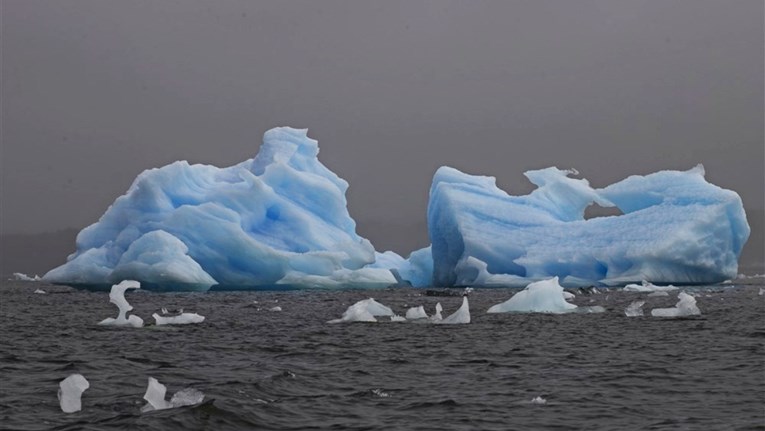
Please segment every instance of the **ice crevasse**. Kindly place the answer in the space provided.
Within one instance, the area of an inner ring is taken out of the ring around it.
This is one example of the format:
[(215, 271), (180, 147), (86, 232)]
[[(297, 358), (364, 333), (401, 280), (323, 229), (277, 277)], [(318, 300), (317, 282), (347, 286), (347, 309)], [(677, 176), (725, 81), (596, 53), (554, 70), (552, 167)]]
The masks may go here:
[(356, 234), (354, 221), (347, 211), (345, 193), (349, 184), (327, 168), (318, 160), (318, 142), (307, 137), (307, 130), (279, 127), (266, 132), (259, 152), (255, 158), (224, 168), (181, 161), (140, 173), (126, 193), (115, 201), (96, 223), (82, 230), (77, 236), (76, 252), (69, 256), (66, 263), (48, 272), (43, 279), (49, 282), (105, 288), (124, 279), (138, 280), (144, 289), (183, 290), (208, 290), (212, 285), (233, 288), (279, 288), (302, 287), (326, 288), (359, 287), (382, 287), (397, 283), (389, 269), (365, 267), (375, 261), (375, 250), (369, 241)]
[[(661, 171), (643, 176), (632, 176), (602, 189), (591, 188), (587, 180), (570, 177), (577, 171), (558, 169), (554, 167), (526, 172), (526, 176), (537, 188), (528, 195), (512, 196), (497, 188), (494, 177), (468, 175), (450, 167), (442, 167), (436, 172), (431, 186), (428, 209), (428, 224), (433, 264), (433, 283), (444, 286), (524, 286), (536, 281), (558, 276), (562, 286), (621, 285), (645, 280), (658, 283), (701, 284), (720, 282), (736, 276), (738, 258), (750, 232), (741, 200), (737, 193), (706, 182), (703, 165), (686, 171)], [(624, 214), (584, 219), (584, 211), (592, 202), (604, 207), (616, 207)]]

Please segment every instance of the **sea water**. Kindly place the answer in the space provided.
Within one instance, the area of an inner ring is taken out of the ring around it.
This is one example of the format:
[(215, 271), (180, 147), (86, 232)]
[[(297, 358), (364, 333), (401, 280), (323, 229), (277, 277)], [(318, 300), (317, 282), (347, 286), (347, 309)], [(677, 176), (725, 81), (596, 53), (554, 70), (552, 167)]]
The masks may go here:
[[(104, 316), (115, 313), (107, 293), (85, 291), (37, 282), (3, 282), (0, 286), (0, 427), (6, 429), (289, 429), (569, 429), (763, 429), (765, 419), (765, 295), (759, 295), (762, 279), (754, 283), (682, 288), (695, 296), (701, 315), (677, 319), (650, 317), (650, 309), (675, 306), (678, 296), (650, 297), (643, 293), (604, 289), (597, 293), (577, 292), (572, 302), (580, 306), (604, 306), (607, 312), (588, 314), (487, 314), (485, 310), (518, 292), (512, 289), (477, 289), (469, 295), (471, 324), (443, 325), (392, 322), (328, 324), (351, 305), (371, 296), (400, 315), (421, 304), (430, 315), (439, 301), (446, 317), (462, 304), (461, 296), (428, 296), (425, 289), (258, 292), (152, 293), (139, 290), (126, 294), (135, 314), (147, 320), (162, 307), (191, 310), (207, 317), (203, 323), (183, 326), (107, 327), (96, 325)], [(204, 404), (141, 414), (148, 376), (156, 378), (173, 393), (186, 387), (204, 392)], [(61, 412), (57, 398), (58, 383), (73, 372), (84, 375), (91, 385), (82, 397), (82, 411), (70, 414)], [(623, 309), (636, 300), (644, 301), (645, 317), (626, 317)], [(34, 295), (36, 288), (47, 290), (48, 295)], [(268, 311), (279, 305), (280, 313)]]

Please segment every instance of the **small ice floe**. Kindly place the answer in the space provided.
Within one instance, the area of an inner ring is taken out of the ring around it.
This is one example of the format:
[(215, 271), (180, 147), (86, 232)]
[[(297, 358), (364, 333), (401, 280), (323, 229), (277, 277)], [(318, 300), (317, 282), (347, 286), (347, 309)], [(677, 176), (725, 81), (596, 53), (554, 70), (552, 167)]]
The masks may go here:
[(470, 294), (474, 291), (474, 288), (470, 287), (466, 287), (463, 292), (463, 296), (466, 296)]
[(440, 302), (436, 304), (435, 309), (435, 313), (434, 315), (429, 317), (429, 321), (434, 322), (439, 322), (444, 319), (443, 318), (441, 312), (442, 314), (443, 309), (440, 303)]
[(397, 315), (391, 315), (390, 318), (391, 322), (405, 322), (407, 319), (405, 317)]
[(129, 304), (125, 298), (125, 292), (129, 289), (140, 289), (140, 283), (132, 280), (125, 280), (118, 284), (112, 286), (109, 296), (110, 302), (114, 304), (118, 307), (119, 311), (117, 318), (107, 318), (98, 323), (101, 325), (122, 326), (143, 327), (143, 320), (139, 317), (135, 315), (126, 316), (134, 308)]
[(417, 307), (413, 307), (408, 309), (405, 316), (407, 320), (427, 319), (429, 317), (425, 311), (423, 306), (419, 306)]
[(502, 303), (494, 305), (487, 310), (487, 313), (526, 312), (551, 313), (567, 313), (577, 310), (577, 305), (567, 302), (564, 296), (564, 291), (558, 282), (558, 276), (550, 279), (538, 281), (530, 284), (525, 288), (517, 293), (508, 300)]
[(384, 398), (390, 397), (390, 394), (386, 392), (379, 388), (375, 388), (370, 391), (371, 394), (377, 397)]
[(434, 322), (440, 324), (469, 324), (471, 319), (470, 316), (468, 300), (467, 296), (463, 296), (463, 300), (462, 304), (458, 310), (454, 313), (439, 321)]
[(46, 294), (47, 292), (43, 290), (38, 288), (39, 289), (37, 289), (32, 293), (37, 294)]
[(175, 393), (169, 402), (165, 400), (166, 392), (166, 387), (153, 377), (149, 377), (147, 389), (143, 398), (148, 402), (141, 408), (141, 412), (148, 412), (152, 411), (201, 404), (204, 400), (204, 394), (199, 390), (192, 388), (185, 388)]
[(547, 403), (547, 400), (544, 398), (540, 396), (537, 396), (530, 401), (531, 403), (532, 404), (543, 405)]
[(625, 308), (625, 316), (630, 317), (636, 317), (645, 315), (642, 308), (646, 301), (635, 301)]
[(72, 374), (59, 383), (58, 398), (61, 410), (66, 413), (73, 413), (81, 410), (81, 394), (90, 387), (89, 383), (81, 374)]
[(564, 290), (563, 293), (563, 297), (568, 301), (575, 299), (576, 295), (568, 291)]
[(393, 316), (394, 314), (390, 308), (376, 301), (372, 298), (359, 301), (352, 305), (345, 311), (340, 319), (333, 319), (327, 323), (354, 322), (376, 322), (377, 320), (374, 316)]
[(13, 274), (14, 280), (17, 281), (36, 282), (41, 280), (41, 279), (37, 274), (33, 277), (31, 277), (26, 274), (18, 272), (14, 273)]
[(170, 316), (161, 316), (157, 313), (153, 313), (152, 316), (155, 320), (156, 326), (169, 325), (176, 325), (191, 324), (200, 323), (204, 321), (205, 317), (196, 313), (182, 313), (178, 315)]
[(662, 297), (669, 296), (669, 292), (665, 291), (655, 291), (650, 293), (646, 296), (651, 297)]
[(765, 295), (765, 288), (760, 287), (759, 290), (758, 295), (761, 296)]
[(645, 292), (643, 293), (651, 292), (664, 291), (666, 292), (679, 290), (679, 288), (673, 285), (661, 286), (655, 285), (649, 282), (644, 280), (640, 285), (636, 284), (629, 284), (624, 287), (623, 290), (629, 292)]
[(270, 307), (269, 311), (274, 312), (278, 312), (282, 311), (282, 308), (279, 306), (275, 306), (271, 308)]
[(658, 308), (651, 310), (651, 315), (655, 317), (680, 317), (694, 315), (700, 315), (701, 313), (696, 304), (696, 299), (691, 295), (681, 291), (678, 295), (679, 300), (675, 307), (669, 308)]

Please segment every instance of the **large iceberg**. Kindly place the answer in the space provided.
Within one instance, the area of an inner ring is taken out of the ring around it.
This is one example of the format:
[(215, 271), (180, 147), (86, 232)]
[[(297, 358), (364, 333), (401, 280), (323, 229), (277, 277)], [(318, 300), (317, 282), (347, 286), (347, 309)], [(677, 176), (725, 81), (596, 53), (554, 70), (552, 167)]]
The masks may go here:
[(124, 279), (138, 280), (145, 289), (184, 290), (206, 290), (215, 285), (228, 288), (357, 287), (380, 287), (397, 283), (387, 268), (363, 268), (375, 260), (376, 252), (370, 242), (356, 234), (354, 221), (347, 211), (345, 194), (348, 184), (318, 161), (318, 142), (307, 137), (307, 131), (281, 127), (266, 131), (258, 156), (234, 166), (223, 168), (180, 161), (141, 173), (126, 193), (115, 201), (96, 223), (82, 230), (77, 237), (76, 250), (63, 265), (48, 272), (43, 278), (47, 282), (105, 288)]
[[(570, 178), (577, 171), (552, 168), (525, 172), (526, 177), (538, 188), (526, 196), (511, 196), (498, 188), (493, 177), (473, 176), (448, 167), (441, 167), (434, 176), (428, 206), (428, 225), (433, 263), (433, 284), (443, 286), (525, 286), (532, 282), (558, 276), (563, 286), (618, 285), (643, 281), (665, 284), (700, 284), (720, 282), (736, 276), (738, 257), (750, 231), (740, 197), (735, 192), (712, 185), (704, 179), (704, 168), (700, 165), (687, 171), (662, 171), (644, 176), (633, 176), (602, 189), (592, 188), (586, 180)], [(584, 219), (585, 209), (593, 203), (606, 207), (617, 207), (623, 215)]]

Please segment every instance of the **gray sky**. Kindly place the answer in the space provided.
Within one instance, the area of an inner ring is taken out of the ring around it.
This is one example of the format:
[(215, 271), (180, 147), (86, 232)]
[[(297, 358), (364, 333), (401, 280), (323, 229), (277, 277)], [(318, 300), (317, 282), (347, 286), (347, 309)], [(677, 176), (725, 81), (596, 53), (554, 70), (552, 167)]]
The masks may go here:
[[(380, 249), (395, 248), (399, 253), (427, 243), (424, 220), (431, 177), (437, 167), (448, 164), (470, 173), (493, 175), (509, 193), (526, 193), (531, 189), (521, 172), (546, 166), (575, 167), (597, 187), (632, 175), (705, 164), (709, 181), (740, 193), (747, 208), (762, 216), (765, 182), (763, 1), (716, 1), (384, 1), (62, 1), (2, 0), (2, 233), (31, 233), (92, 224), (142, 170), (182, 159), (225, 167), (256, 155), (264, 130), (280, 124), (306, 128), (320, 142), (322, 162), (350, 183), (349, 208), (362, 233)], [(750, 240), (763, 246), (761, 229)]]

